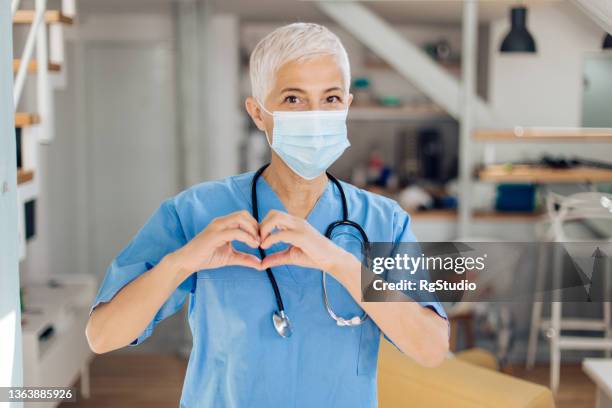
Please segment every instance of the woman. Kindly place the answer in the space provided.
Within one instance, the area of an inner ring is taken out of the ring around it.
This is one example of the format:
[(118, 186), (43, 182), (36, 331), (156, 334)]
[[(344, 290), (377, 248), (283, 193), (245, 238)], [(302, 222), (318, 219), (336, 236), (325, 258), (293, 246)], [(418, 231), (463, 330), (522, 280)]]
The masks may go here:
[[(343, 217), (343, 197), (347, 205), (349, 219), (361, 226), (371, 242), (414, 242), (407, 214), (393, 201), (329, 179), (325, 171), (349, 145), (346, 135), (346, 112), (352, 101), (348, 55), (337, 37), (321, 25), (298, 23), (279, 28), (264, 38), (251, 54), (250, 68), (253, 96), (246, 99), (246, 109), (257, 127), (265, 133), (272, 150), (271, 164), (259, 174), (248, 173), (213, 182), (201, 183), (164, 202), (154, 215), (111, 264), (95, 302), (86, 331), (93, 352), (103, 353), (145, 340), (159, 321), (178, 311), (189, 297), (189, 323), (194, 337), (180, 405), (186, 407), (337, 407), (376, 406), (376, 368), (380, 331), (402, 351), (425, 366), (440, 364), (448, 349), (448, 327), (442, 307), (436, 302), (362, 303), (359, 258), (324, 235), (329, 224)], [(327, 310), (321, 281), (323, 271), (330, 275), (326, 281)]]

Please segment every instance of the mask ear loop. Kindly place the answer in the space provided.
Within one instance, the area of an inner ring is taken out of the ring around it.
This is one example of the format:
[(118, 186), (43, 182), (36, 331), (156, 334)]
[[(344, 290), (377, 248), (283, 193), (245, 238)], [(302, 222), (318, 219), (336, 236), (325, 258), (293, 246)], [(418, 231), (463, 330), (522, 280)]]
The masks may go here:
[[(254, 97), (255, 100), (259, 106), (261, 110), (262, 110), (269, 115), (273, 117), (273, 113), (267, 110), (264, 105), (259, 99)], [(271, 145), (269, 134), (268, 136), (267, 130), (264, 130), (264, 133), (268, 144), (272, 149), (272, 143)]]

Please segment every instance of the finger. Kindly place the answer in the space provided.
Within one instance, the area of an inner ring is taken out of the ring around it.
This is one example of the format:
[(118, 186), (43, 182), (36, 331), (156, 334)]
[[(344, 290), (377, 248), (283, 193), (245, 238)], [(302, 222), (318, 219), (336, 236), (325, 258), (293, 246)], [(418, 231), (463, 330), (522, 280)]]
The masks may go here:
[(242, 242), (253, 248), (258, 248), (260, 244), (258, 240), (253, 237), (249, 233), (237, 228), (232, 229), (228, 229), (220, 232), (215, 233), (216, 238), (219, 242), (224, 244), (235, 240)]
[(301, 247), (302, 243), (301, 234), (295, 231), (289, 230), (282, 230), (268, 236), (267, 238), (262, 241), (260, 245), (262, 249), (266, 249), (279, 242), (283, 242), (297, 247)]
[(291, 264), (292, 257), (290, 252), (292, 248), (288, 248), (288, 249), (274, 253), (275, 254), (267, 255), (261, 262), (261, 268), (262, 270), (273, 267)]
[(240, 228), (244, 230), (252, 235), (256, 238), (260, 237), (259, 236), (259, 226), (256, 220), (252, 216), (251, 214), (244, 210), (236, 212), (224, 217), (220, 218), (218, 222), (218, 226), (219, 230), (234, 228)]
[(286, 213), (282, 213), (275, 210), (271, 215), (270, 212), (262, 222), (259, 228), (259, 234), (262, 242), (270, 235), (275, 228), (280, 230), (287, 229), (296, 229), (298, 223), (296, 218)]
[(244, 266), (253, 268), (257, 269), (261, 269), (261, 263), (260, 259), (253, 255), (232, 249), (232, 254), (229, 259), (227, 265), (233, 265)]

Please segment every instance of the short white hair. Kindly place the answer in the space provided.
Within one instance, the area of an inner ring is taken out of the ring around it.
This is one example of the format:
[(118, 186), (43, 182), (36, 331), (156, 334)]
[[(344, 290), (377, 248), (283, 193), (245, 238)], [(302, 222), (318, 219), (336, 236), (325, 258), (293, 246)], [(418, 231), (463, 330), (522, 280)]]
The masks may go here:
[(293, 23), (276, 29), (264, 37), (256, 46), (250, 56), (250, 74), (252, 94), (260, 103), (265, 103), (266, 98), (274, 85), (275, 76), (279, 68), (286, 63), (293, 61), (298, 61), (322, 55), (330, 55), (335, 57), (343, 76), (345, 92), (349, 92), (350, 80), (350, 66), (347, 53), (339, 38), (327, 28), (321, 25), (313, 23)]

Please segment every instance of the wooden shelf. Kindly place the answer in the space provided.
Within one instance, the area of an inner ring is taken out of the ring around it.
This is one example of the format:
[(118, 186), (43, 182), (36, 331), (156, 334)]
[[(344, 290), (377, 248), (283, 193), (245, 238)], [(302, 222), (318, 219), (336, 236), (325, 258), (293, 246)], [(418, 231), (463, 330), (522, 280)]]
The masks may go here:
[[(58, 10), (47, 10), (45, 13), (45, 22), (48, 24), (54, 23), (58, 23), (70, 25), (73, 24), (73, 18), (65, 15)], [(13, 24), (30, 24), (34, 21), (35, 12), (34, 10), (17, 10), (13, 18)]]
[(33, 113), (27, 113), (19, 112), (15, 114), (15, 127), (19, 127), (18, 128), (30, 126), (40, 123), (40, 118), (37, 114)]
[(494, 182), (525, 183), (551, 184), (560, 183), (581, 183), (612, 182), (612, 170), (600, 168), (583, 166), (567, 169), (554, 169), (549, 167), (532, 165), (514, 165), (510, 166), (502, 165), (492, 165), (483, 169), (478, 172), (478, 178), (482, 181)]
[(432, 103), (424, 104), (409, 104), (397, 107), (369, 106), (354, 106), (349, 109), (348, 119), (356, 121), (362, 120), (375, 121), (429, 120), (434, 119), (449, 119), (450, 117), (442, 108)]
[[(533, 221), (538, 219), (542, 214), (538, 212), (531, 213), (523, 212), (501, 212), (492, 210), (490, 211), (474, 211), (473, 216), (474, 220), (479, 221), (515, 221), (519, 222), (524, 221)], [(458, 215), (456, 210), (450, 210), (442, 209), (440, 210), (428, 210), (415, 212), (411, 212), (410, 215), (411, 219), (415, 221), (457, 221)]]
[(554, 141), (581, 142), (586, 141), (595, 142), (599, 141), (604, 142), (612, 141), (612, 129), (599, 129), (595, 128), (591, 129), (587, 128), (566, 129), (518, 128), (516, 129), (484, 129), (476, 130), (473, 134), (473, 138), (478, 141), (501, 142), (533, 142)]
[[(28, 67), (27, 69), (29, 73), (33, 73), (37, 72), (38, 68), (38, 63), (36, 60), (32, 60), (28, 63)], [(55, 72), (60, 71), (60, 65), (58, 64), (49, 62), (48, 65), (48, 71), (52, 71)], [(15, 73), (18, 71), (21, 64), (21, 60), (19, 59), (14, 59), (13, 62), (13, 72)]]
[[(379, 59), (371, 60), (366, 60), (363, 65), (364, 68), (376, 70), (389, 70), (396, 71), (393, 67), (383, 60)], [(461, 62), (443, 62), (432, 59), (433, 62), (453, 75), (458, 76), (461, 74)]]
[(32, 180), (34, 176), (34, 172), (31, 170), (18, 169), (17, 172), (17, 184), (22, 184)]

